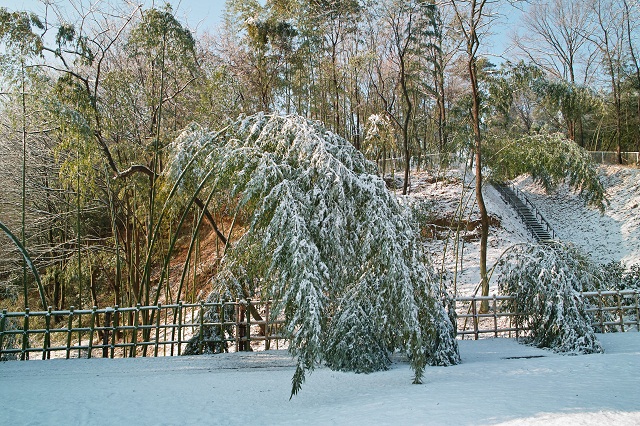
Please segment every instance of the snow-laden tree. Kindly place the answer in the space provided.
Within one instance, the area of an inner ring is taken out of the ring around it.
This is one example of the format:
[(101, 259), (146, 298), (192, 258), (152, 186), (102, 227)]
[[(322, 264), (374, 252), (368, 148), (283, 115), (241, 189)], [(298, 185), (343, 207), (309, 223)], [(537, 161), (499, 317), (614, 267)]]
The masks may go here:
[(284, 313), (286, 334), (290, 342), (290, 351), (299, 363), (293, 379), (292, 395), (299, 390), (307, 372), (323, 361), (333, 369), (367, 372), (388, 368), (389, 354), (398, 349), (408, 354), (415, 376), (415, 382), (420, 382), (425, 364), (451, 365), (459, 362), (454, 326), (443, 304), (438, 278), (421, 248), (409, 209), (402, 206), (377, 175), (375, 167), (347, 141), (328, 131), (320, 124), (298, 116), (261, 115), (242, 118), (219, 133), (210, 133), (194, 125), (185, 131), (173, 145), (173, 155), (167, 178), (174, 183), (179, 178), (189, 196), (194, 188), (205, 187), (235, 204), (230, 208), (243, 218), (245, 233), (229, 246), (214, 286), (222, 295), (229, 291), (235, 297), (257, 296), (275, 301), (276, 312)]
[(544, 188), (548, 192), (555, 190), (560, 184), (564, 183), (579, 194), (586, 204), (596, 207), (603, 211), (608, 203), (604, 187), (597, 166), (593, 161), (588, 151), (560, 134), (550, 134), (543, 133), (534, 135), (527, 135), (515, 141), (509, 140), (496, 140), (491, 149), (491, 179), (500, 181), (514, 178), (523, 174), (530, 174), (533, 180)]
[(572, 245), (556, 243), (547, 245), (515, 245), (497, 264), (499, 290), (504, 294), (515, 296), (512, 300), (506, 301), (507, 309), (511, 312), (525, 314), (512, 317), (520, 328), (530, 327), (531, 333), (527, 343), (544, 348), (549, 348), (561, 353), (598, 353), (603, 351), (591, 325), (592, 318), (586, 311), (586, 305), (580, 294), (581, 291), (592, 291), (600, 287), (599, 277), (594, 265)]

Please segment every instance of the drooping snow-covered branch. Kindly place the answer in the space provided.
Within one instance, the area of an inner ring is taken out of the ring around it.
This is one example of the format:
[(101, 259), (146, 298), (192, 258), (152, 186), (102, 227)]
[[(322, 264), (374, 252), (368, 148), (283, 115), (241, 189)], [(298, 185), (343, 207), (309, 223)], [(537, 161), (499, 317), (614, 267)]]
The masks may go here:
[(196, 183), (213, 167), (212, 188), (237, 202), (235, 208), (247, 218), (247, 232), (230, 248), (222, 265), (221, 277), (235, 276), (235, 282), (258, 287), (262, 297), (273, 299), (285, 316), (291, 351), (299, 363), (293, 383), (293, 394), (298, 391), (307, 371), (323, 360), (333, 368), (366, 372), (387, 368), (391, 351), (402, 348), (409, 356), (419, 381), (426, 363), (449, 365), (459, 362), (454, 327), (442, 303), (434, 273), (422, 251), (409, 214), (376, 174), (375, 166), (349, 143), (317, 123), (301, 117), (258, 114), (238, 121), (221, 134), (214, 135), (192, 126), (180, 137), (174, 147), (174, 163), (168, 169), (183, 170), (189, 155), (200, 155), (190, 179)]

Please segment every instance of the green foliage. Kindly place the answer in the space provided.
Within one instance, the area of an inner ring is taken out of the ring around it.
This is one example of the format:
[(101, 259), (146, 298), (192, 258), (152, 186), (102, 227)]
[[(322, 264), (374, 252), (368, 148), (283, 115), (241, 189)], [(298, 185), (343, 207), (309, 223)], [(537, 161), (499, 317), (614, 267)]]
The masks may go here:
[(606, 286), (601, 290), (640, 290), (640, 264), (632, 264), (629, 268), (625, 268), (621, 262), (612, 261), (603, 265), (602, 265), (599, 271), (601, 282)]
[(526, 314), (514, 316), (513, 320), (519, 328), (530, 327), (531, 335), (527, 340), (530, 344), (562, 353), (595, 353), (603, 352), (591, 325), (591, 317), (586, 311), (586, 305), (579, 293), (583, 291), (593, 291), (601, 285), (595, 267), (586, 256), (570, 245), (555, 243), (551, 245), (523, 245), (515, 247), (499, 261), (496, 267), (499, 273), (497, 281), (502, 294), (514, 296), (513, 300), (504, 301), (509, 312)]
[(0, 8), (0, 40), (4, 42), (10, 49), (13, 49), (23, 56), (36, 55), (41, 55), (44, 46), (40, 36), (34, 32), (34, 27), (40, 30), (44, 30), (44, 25), (38, 16), (34, 14), (21, 11), (15, 12), (10, 12), (5, 8)]
[(535, 181), (543, 186), (547, 192), (557, 188), (563, 182), (578, 193), (585, 202), (604, 211), (607, 201), (604, 187), (599, 177), (599, 173), (588, 152), (575, 143), (558, 134), (539, 134), (525, 136), (517, 140), (497, 140), (488, 148), (490, 151), (487, 162), (490, 166), (492, 173), (490, 178), (495, 181), (502, 181), (511, 179), (522, 174), (530, 174)]
[[(375, 173), (375, 167), (347, 142), (319, 124), (300, 117), (257, 114), (238, 121), (220, 135), (197, 130), (191, 129), (173, 145), (173, 164), (168, 170), (184, 170), (185, 152), (198, 152), (202, 159), (196, 162), (216, 172), (211, 185), (223, 196), (236, 200), (235, 210), (249, 218), (246, 233), (229, 249), (219, 272), (216, 286), (236, 297), (251, 295), (257, 288), (262, 298), (275, 300), (274, 312), (283, 312), (291, 353), (299, 359), (291, 393), (299, 391), (306, 372), (322, 360), (334, 368), (367, 372), (387, 367), (389, 352), (400, 348), (408, 353), (418, 382), (426, 363), (453, 364), (459, 361), (452, 322), (441, 303), (438, 280), (423, 253), (409, 213), (385, 187), (384, 182)], [(197, 181), (204, 171), (194, 166), (190, 180)]]

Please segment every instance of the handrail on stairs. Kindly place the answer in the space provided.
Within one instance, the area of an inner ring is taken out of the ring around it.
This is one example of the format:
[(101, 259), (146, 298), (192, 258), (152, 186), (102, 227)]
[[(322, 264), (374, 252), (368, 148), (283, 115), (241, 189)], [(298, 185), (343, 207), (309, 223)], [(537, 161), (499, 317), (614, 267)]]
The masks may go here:
[(508, 185), (515, 193), (518, 198), (522, 199), (532, 208), (534, 213), (536, 217), (545, 227), (547, 232), (549, 232), (552, 239), (555, 240), (557, 235), (549, 223), (538, 209), (528, 198), (521, 190), (512, 183), (508, 183)]

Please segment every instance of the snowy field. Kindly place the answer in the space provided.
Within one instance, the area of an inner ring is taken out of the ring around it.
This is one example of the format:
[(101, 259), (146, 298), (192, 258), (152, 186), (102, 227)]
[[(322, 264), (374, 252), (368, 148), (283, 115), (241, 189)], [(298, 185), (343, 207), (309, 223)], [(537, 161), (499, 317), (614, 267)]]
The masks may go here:
[(197, 357), (60, 360), (0, 363), (0, 423), (4, 425), (95, 425), (128, 424), (150, 425), (249, 424), (381, 424), (490, 425), (501, 424), (568, 425), (640, 425), (640, 333), (629, 332), (598, 335), (605, 349), (605, 354), (565, 356), (519, 344), (512, 339), (491, 339), (459, 342), (463, 364), (451, 367), (427, 367), (423, 385), (411, 385), (412, 371), (403, 359), (397, 359), (389, 371), (363, 375), (336, 372), (320, 367), (309, 376), (300, 393), (289, 401), (290, 382), (295, 366), (286, 352), (239, 353)]

